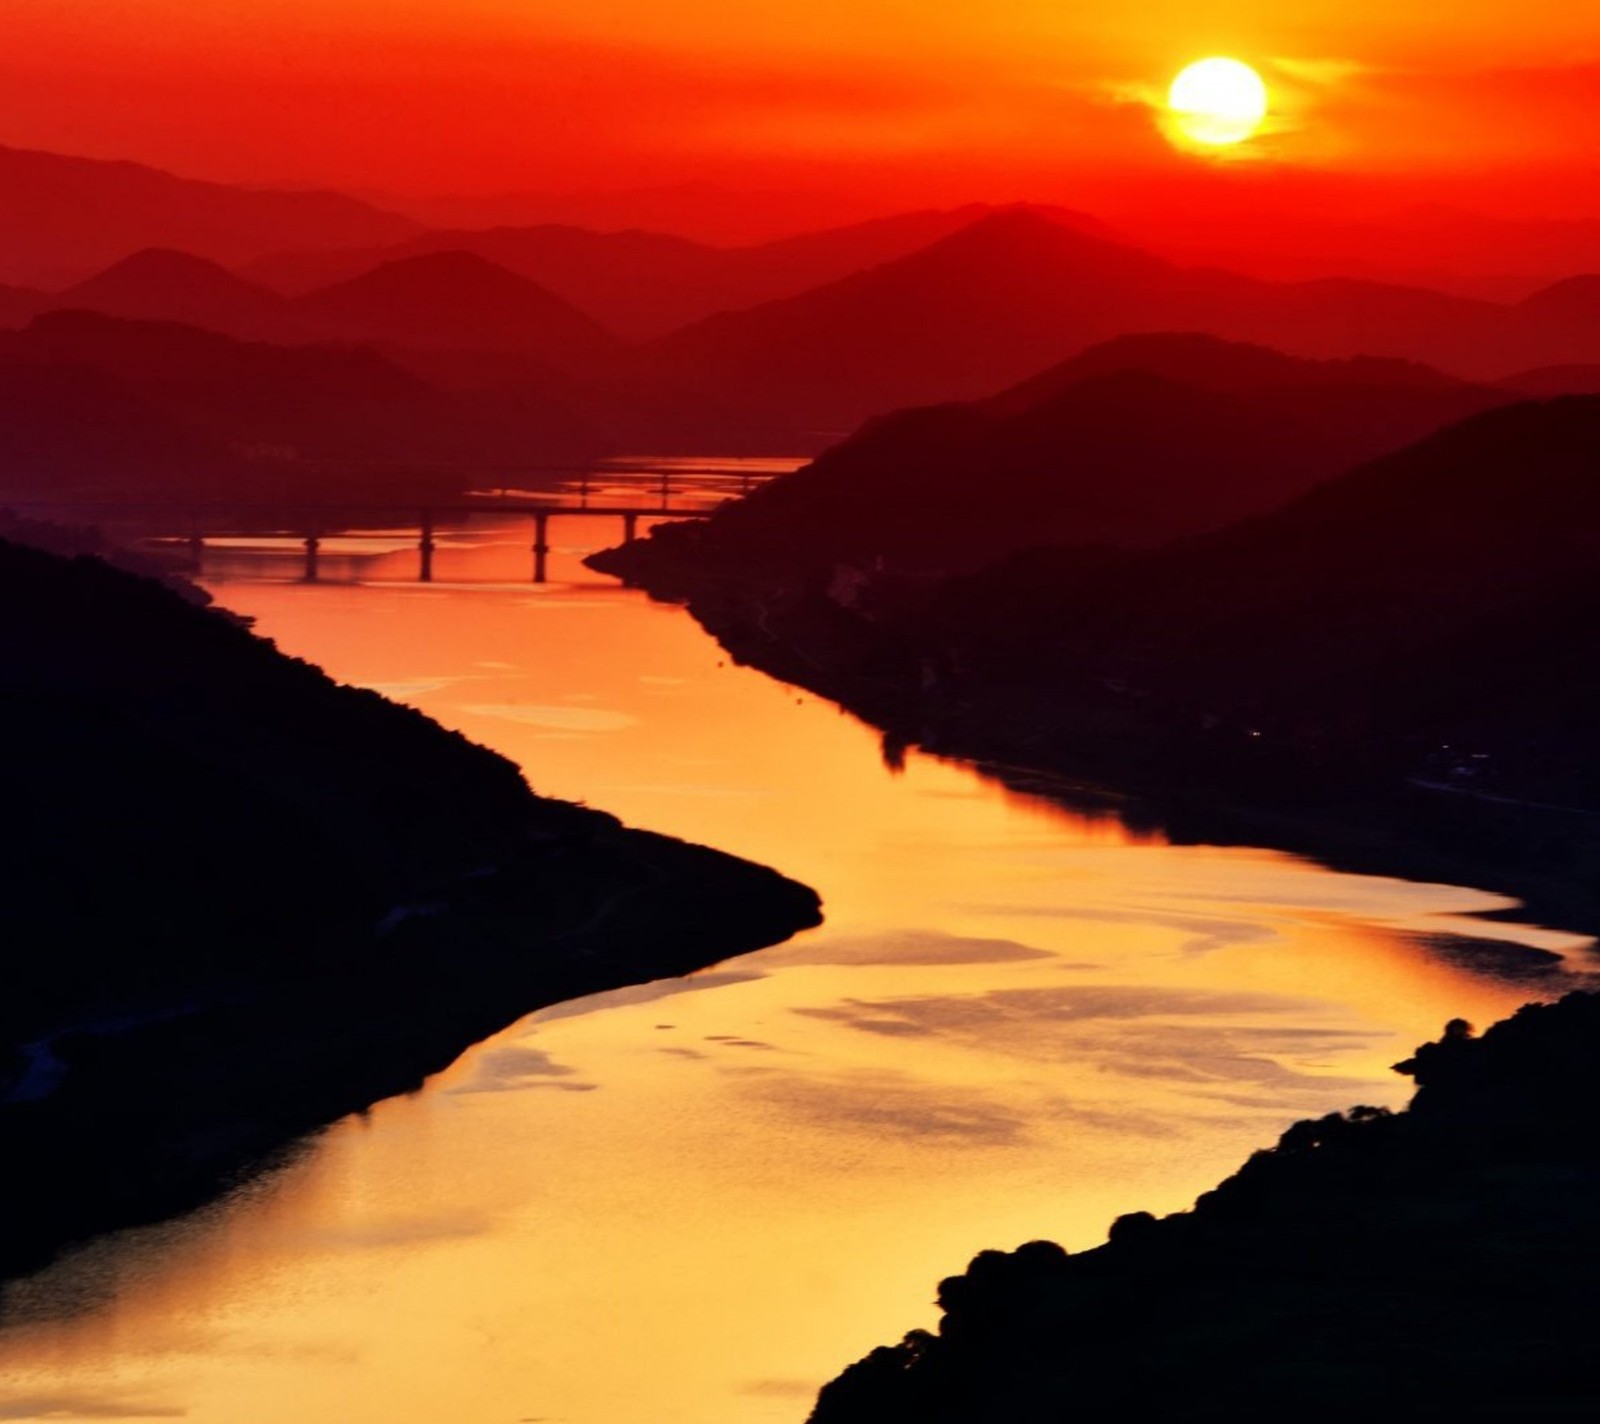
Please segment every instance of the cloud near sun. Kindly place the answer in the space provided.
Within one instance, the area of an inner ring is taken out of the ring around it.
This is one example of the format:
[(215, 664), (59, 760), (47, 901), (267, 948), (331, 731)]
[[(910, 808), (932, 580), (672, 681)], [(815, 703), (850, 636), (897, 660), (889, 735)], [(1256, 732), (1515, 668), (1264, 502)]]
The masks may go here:
[(1114, 103), (1143, 110), (1151, 123), (1178, 151), (1218, 162), (1236, 163), (1269, 158), (1288, 160), (1328, 150), (1327, 133), (1318, 140), (1314, 132), (1316, 115), (1337, 89), (1361, 85), (1373, 72), (1366, 66), (1346, 60), (1281, 58), (1245, 60), (1222, 54), (1194, 58), (1165, 80), (1112, 81), (1097, 88)]

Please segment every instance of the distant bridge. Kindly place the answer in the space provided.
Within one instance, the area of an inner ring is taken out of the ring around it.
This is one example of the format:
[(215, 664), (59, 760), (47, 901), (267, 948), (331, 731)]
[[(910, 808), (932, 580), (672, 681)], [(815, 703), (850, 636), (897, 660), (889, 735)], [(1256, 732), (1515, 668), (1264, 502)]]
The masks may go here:
[[(640, 519), (659, 521), (706, 517), (721, 501), (720, 491), (699, 486), (674, 490), (672, 477), (700, 471), (663, 469), (631, 481), (621, 472), (605, 471), (607, 484), (633, 483), (637, 489), (608, 490), (602, 503), (592, 502), (587, 478), (576, 491), (541, 494), (509, 492), (459, 496), (426, 502), (188, 501), (66, 500), (6, 501), (6, 508), (38, 517), (140, 528), (146, 537), (185, 542), (197, 573), (203, 570), (208, 540), (276, 536), (298, 540), (303, 552), (303, 579), (318, 581), (323, 538), (392, 540), (398, 530), (417, 530), (418, 581), (433, 580), (437, 526), (483, 514), (527, 516), (532, 522), (533, 582), (547, 582), (550, 520), (557, 518), (620, 519), (624, 541), (635, 539)], [(745, 472), (739, 478), (741, 494), (772, 476)]]

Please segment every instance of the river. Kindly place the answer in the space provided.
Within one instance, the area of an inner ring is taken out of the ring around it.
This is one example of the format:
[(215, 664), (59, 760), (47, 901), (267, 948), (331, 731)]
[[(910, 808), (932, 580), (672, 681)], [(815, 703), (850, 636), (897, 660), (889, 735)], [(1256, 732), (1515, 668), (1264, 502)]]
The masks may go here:
[(1591, 966), (1587, 939), (1480, 914), (1508, 903), (1476, 889), (1349, 875), (1273, 850), (1172, 845), (1107, 809), (1078, 811), (917, 753), (890, 768), (872, 731), (825, 702), (733, 665), (687, 616), (581, 569), (578, 544), (610, 536), (608, 526), (556, 520), (551, 583), (531, 585), (524, 525), (491, 519), (440, 534), (434, 584), (418, 584), (409, 540), (323, 547), (323, 583), (298, 584), (295, 552), (263, 545), (212, 550), (209, 586), (287, 651), (416, 706), (518, 761), (535, 789), (772, 864), (823, 893), (828, 924), (788, 944), (691, 977), (556, 1006), (477, 1047), (425, 1087), (318, 1134), (290, 1164), (187, 1220), (99, 1241), (11, 1291), (14, 1323), (0, 1335), (0, 1420), (184, 1418), (198, 1424), (800, 1424), (818, 1384), (871, 1347), (934, 1321), (933, 1287), (980, 1249), (1044, 1237), (1088, 1247), (1122, 1211), (1180, 1209), (1294, 1119), (1358, 1102), (1403, 1103), (1408, 1085), (1387, 1067), (1457, 1014), (1485, 1024), (1561, 981), (1531, 987), (1474, 970), (1453, 948), (1478, 936), (1555, 950), (1577, 971)]

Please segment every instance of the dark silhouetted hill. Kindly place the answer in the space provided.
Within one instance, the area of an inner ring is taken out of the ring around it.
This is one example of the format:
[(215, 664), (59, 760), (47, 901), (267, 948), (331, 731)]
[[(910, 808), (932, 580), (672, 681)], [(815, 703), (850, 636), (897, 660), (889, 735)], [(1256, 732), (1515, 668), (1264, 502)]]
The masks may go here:
[(1600, 1108), (1593, 1088), (1600, 1073), (1600, 998), (1574, 993), (1556, 1004), (1526, 1007), (1479, 1038), (1460, 1020), (1397, 1069), (1415, 1077), (1419, 1091), (1402, 1114), (1365, 1107), (1296, 1125), (1188, 1211), (1159, 1219), (1141, 1212), (1119, 1218), (1106, 1245), (1071, 1255), (1047, 1241), (982, 1254), (939, 1286), (940, 1327), (875, 1351), (823, 1389), (810, 1424), (1008, 1424), (1012, 1421), (1154, 1417), (1260, 1419), (1526, 1416), (1578, 1420), (1600, 1403), (1587, 1346), (1600, 1310)]
[[(0, 506), (0, 542), (22, 545), (69, 559), (88, 555), (116, 568), (159, 583), (188, 602), (202, 608), (214, 606), (213, 596), (188, 576), (181, 558), (166, 552), (136, 548), (113, 540), (100, 527), (89, 524), (70, 524), (34, 518)], [(226, 614), (248, 627), (249, 620), (230, 614)]]
[(425, 348), (473, 352), (506, 352), (535, 358), (559, 369), (587, 368), (615, 357), (619, 343), (595, 321), (538, 285), (476, 255), (463, 252), (441, 252), (387, 262), (365, 274), (307, 294), (292, 303), (295, 310), (349, 336)]
[(1600, 397), (1572, 397), (1487, 411), (1332, 481), (1267, 515), (1082, 576), (1068, 566), (1052, 581), (1050, 554), (1035, 555), (947, 590), (943, 615), (958, 642), (1008, 680), (1024, 670), (1050, 693), (1104, 705), (1106, 684), (1139, 690), (1139, 718), (1157, 718), (1198, 757), (1236, 738), (1261, 765), (1312, 768), (1334, 778), (1429, 776), (1461, 790), (1600, 807), (1600, 749), (1590, 733), (1600, 702), (1600, 675), (1593, 671), (1600, 603)]
[(269, 340), (310, 340), (315, 334), (304, 321), (295, 320), (282, 298), (267, 288), (240, 279), (215, 262), (170, 250), (148, 249), (129, 256), (100, 273), (54, 295), (50, 304), (57, 309), (80, 309), (133, 320), (176, 322), (246, 339)]
[(1272, 806), (1275, 814), (1394, 823), (1397, 796), (1456, 806), (1461, 825), (1492, 811), (1506, 856), (1568, 864), (1556, 843), (1593, 844), (1600, 814), (1600, 678), (1595, 629), (1600, 626), (1600, 397), (1570, 397), (1488, 410), (1322, 484), (1275, 510), (1166, 545), (1135, 550), (1058, 546), (1017, 552), (969, 575), (915, 578), (868, 560), (825, 578), (721, 564), (692, 525), (596, 557), (595, 563), (688, 603), (736, 655), (842, 701), (897, 736), (942, 752), (1108, 780), (1168, 798)]
[(17, 355), (0, 340), (0, 498), (27, 500), (147, 495), (153, 490), (230, 488), (244, 475), (243, 465), (223, 441), (208, 436), (153, 406), (113, 374), (88, 365)]
[(283, 249), (399, 242), (419, 229), (415, 222), (339, 194), (249, 189), (187, 179), (136, 163), (105, 161), (0, 147), (0, 211), (6, 214), (0, 237), (0, 280), (54, 288), (73, 282), (145, 248), (174, 248), (230, 265)]
[(909, 572), (967, 569), (1038, 542), (1148, 544), (1260, 512), (1359, 462), (1511, 396), (1396, 360), (1310, 361), (1203, 335), (1163, 334), (1118, 338), (987, 400), (901, 412), (875, 421), (804, 469), (723, 510), (701, 527), (663, 529), (611, 565), (649, 582), (655, 563), (669, 580), (674, 561), (706, 573), (722, 567), (760, 577), (826, 579), (835, 565), (882, 563)]
[(0, 801), (12, 832), (0, 871), (0, 1123), (9, 1169), (0, 1180), (0, 1275), (39, 1265), (68, 1240), (202, 1201), (309, 1129), (415, 1085), (471, 1044), (540, 1004), (687, 970), (773, 941), (817, 920), (816, 896), (771, 872), (686, 844), (623, 829), (609, 816), (532, 796), (514, 764), (404, 707), (344, 685), (169, 590), (90, 558), (67, 559), (0, 541)]
[[(246, 342), (172, 323), (131, 322), (84, 312), (54, 312), (38, 318), (24, 331), (0, 339), (11, 381), (44, 383), (55, 395), (35, 411), (20, 396), (13, 439), (28, 439), (44, 458), (51, 450), (82, 465), (77, 449), (86, 442), (95, 459), (92, 484), (102, 491), (165, 489), (228, 498), (246, 487), (288, 494), (359, 498), (456, 492), (468, 467), (592, 456), (601, 447), (595, 436), (556, 400), (523, 390), (502, 395), (453, 393), (436, 387), (367, 348), (322, 345), (292, 347)], [(112, 386), (125, 409), (111, 425), (72, 409), (75, 390), (104, 403)], [(5, 487), (16, 496), (18, 466), (10, 466)], [(135, 414), (150, 431), (133, 435)]]

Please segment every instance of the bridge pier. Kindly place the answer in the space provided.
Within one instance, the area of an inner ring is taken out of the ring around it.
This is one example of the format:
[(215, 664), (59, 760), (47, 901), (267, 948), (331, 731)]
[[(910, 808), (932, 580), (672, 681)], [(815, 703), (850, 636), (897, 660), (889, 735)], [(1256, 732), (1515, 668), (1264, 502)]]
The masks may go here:
[(419, 542), (419, 582), (431, 582), (433, 578), (433, 557), (435, 549), (434, 522), (431, 511), (424, 511), (422, 515)]
[(660, 496), (662, 512), (666, 512), (669, 506), (671, 473), (669, 467), (664, 466), (661, 471)]
[(624, 536), (624, 542), (632, 542), (637, 536), (638, 513), (629, 511), (623, 514)]
[(320, 535), (316, 532), (310, 532), (304, 538), (304, 582), (318, 582), (319, 570)]
[(204, 570), (205, 540), (197, 525), (193, 530), (188, 541), (188, 548), (191, 561), (191, 571), (197, 575), (202, 574)]
[(534, 556), (534, 583), (543, 583), (547, 582), (547, 557), (549, 552), (548, 535), (549, 514), (545, 512), (535, 513), (535, 539), (532, 549)]

